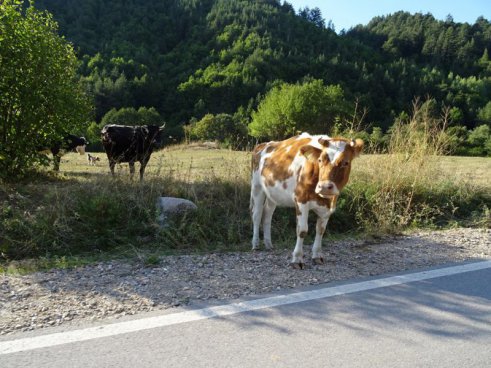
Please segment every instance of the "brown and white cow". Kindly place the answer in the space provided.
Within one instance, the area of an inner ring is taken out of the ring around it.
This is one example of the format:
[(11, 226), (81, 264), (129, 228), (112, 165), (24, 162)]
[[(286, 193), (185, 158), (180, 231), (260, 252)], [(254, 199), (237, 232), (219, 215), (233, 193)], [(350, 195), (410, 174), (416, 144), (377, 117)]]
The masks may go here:
[(312, 259), (315, 264), (323, 264), (324, 260), (321, 251), (322, 237), (325, 231), (329, 217), (335, 211), (337, 198), (348, 181), (351, 168), (351, 161), (360, 154), (363, 147), (362, 139), (351, 140), (340, 138), (331, 138), (325, 135), (317, 135), (313, 136), (304, 133), (283, 141), (274, 141), (260, 144), (253, 150), (252, 165), (251, 198), (251, 209), (253, 224), (252, 250), (256, 250), (259, 245), (259, 232), (261, 220), (263, 228), (265, 248), (271, 249), (271, 220), (276, 207), (296, 207), (297, 239), (292, 259), (292, 267), (297, 268), (303, 268), (304, 264), (303, 255), (303, 243), (308, 231), (308, 214), (311, 209), (317, 214), (316, 234), (312, 250)]

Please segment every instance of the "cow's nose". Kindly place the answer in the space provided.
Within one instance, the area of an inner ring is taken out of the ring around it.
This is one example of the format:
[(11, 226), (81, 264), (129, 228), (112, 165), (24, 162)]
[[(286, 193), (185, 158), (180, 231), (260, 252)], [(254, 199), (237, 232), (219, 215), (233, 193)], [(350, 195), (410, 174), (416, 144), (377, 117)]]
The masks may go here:
[(315, 192), (322, 197), (335, 195), (339, 194), (335, 183), (331, 182), (319, 182), (316, 187)]

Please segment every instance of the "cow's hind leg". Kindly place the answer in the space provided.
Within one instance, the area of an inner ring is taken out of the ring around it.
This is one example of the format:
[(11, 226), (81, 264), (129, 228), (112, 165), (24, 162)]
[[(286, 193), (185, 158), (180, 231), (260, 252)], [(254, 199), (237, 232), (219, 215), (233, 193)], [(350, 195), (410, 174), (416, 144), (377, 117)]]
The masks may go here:
[(272, 249), (271, 232), (271, 227), (272, 217), (274, 212), (276, 208), (276, 204), (270, 200), (271, 199), (266, 198), (263, 210), (263, 215), (262, 213), (263, 218), (262, 222), (263, 226), (264, 242), (265, 248), (269, 250)]
[(251, 195), (250, 202), (251, 215), (253, 224), (253, 228), (252, 249), (257, 250), (259, 246), (260, 238), (259, 236), (261, 220), (265, 203), (266, 196), (260, 184), (255, 185), (253, 180), (251, 187)]

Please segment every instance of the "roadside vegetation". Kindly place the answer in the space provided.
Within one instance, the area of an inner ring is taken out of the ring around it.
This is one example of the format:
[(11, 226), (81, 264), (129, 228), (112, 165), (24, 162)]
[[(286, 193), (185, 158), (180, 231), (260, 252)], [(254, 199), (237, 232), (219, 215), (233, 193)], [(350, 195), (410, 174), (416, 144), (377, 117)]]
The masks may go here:
[[(126, 164), (119, 166), (116, 180), (109, 177), (105, 155), (99, 154), (103, 161), (97, 167), (87, 166), (85, 158), (72, 154), (66, 156), (58, 176), (42, 170), (36, 178), (20, 184), (2, 184), (0, 194), (0, 249), (4, 265), (20, 259), (38, 259), (38, 265), (67, 266), (90, 260), (116, 256), (136, 258), (151, 265), (163, 254), (177, 253), (248, 250), (251, 234), (249, 207), (250, 173), (248, 152), (208, 148), (202, 144), (171, 146), (153, 155), (147, 171), (148, 175), (143, 183), (129, 181)], [(490, 227), (491, 191), (491, 163), (489, 158), (447, 157), (439, 155), (446, 146), (446, 138), (441, 121), (429, 118), (417, 105), (413, 115), (408, 121), (398, 121), (391, 136), (390, 151), (385, 154), (366, 154), (356, 160), (350, 182), (341, 195), (336, 213), (330, 219), (329, 232), (335, 236), (351, 235), (376, 236), (398, 233), (411, 228), (465, 226)], [(158, 196), (174, 196), (190, 199), (198, 205), (197, 212), (172, 219), (172, 226), (159, 228), (155, 203)], [(291, 209), (279, 209), (274, 216), (273, 237), (276, 247), (291, 246), (294, 237), (295, 219)]]

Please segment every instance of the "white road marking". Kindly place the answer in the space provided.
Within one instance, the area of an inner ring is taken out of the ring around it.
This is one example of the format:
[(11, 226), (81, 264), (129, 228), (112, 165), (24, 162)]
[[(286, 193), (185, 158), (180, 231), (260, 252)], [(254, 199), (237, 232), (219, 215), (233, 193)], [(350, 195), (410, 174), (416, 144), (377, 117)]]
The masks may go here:
[(262, 309), (353, 293), (447, 276), (491, 268), (491, 260), (479, 262), (396, 276), (312, 290), (236, 303), (152, 317), (88, 328), (0, 342), (0, 355), (49, 347), (134, 332), (178, 324), (225, 316)]

